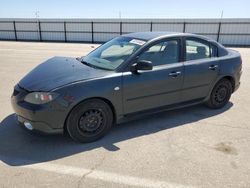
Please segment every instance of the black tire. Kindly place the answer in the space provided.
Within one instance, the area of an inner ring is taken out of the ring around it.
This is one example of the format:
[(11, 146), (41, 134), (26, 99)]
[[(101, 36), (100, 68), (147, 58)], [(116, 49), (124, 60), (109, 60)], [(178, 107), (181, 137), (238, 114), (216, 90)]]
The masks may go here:
[(209, 100), (205, 103), (208, 107), (214, 109), (218, 109), (223, 107), (227, 104), (230, 99), (232, 92), (232, 83), (227, 79), (222, 79), (215, 85), (210, 95), (210, 96)]
[(113, 121), (113, 113), (110, 107), (107, 103), (102, 100), (98, 99), (91, 99), (83, 102), (78, 105), (72, 110), (67, 119), (66, 126), (67, 130), (69, 134), (72, 139), (78, 142), (86, 143), (95, 141), (99, 139), (105, 135), (110, 129), (112, 127)]

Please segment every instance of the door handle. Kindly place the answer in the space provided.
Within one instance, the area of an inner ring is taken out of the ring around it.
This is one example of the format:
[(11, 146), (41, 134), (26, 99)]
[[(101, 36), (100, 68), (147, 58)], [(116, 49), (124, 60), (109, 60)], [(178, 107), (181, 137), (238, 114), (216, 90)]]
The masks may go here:
[(169, 76), (174, 77), (174, 78), (181, 74), (181, 72), (179, 71), (175, 72), (173, 72), (169, 73)]
[(209, 65), (209, 70), (216, 70), (218, 67), (218, 65), (211, 65), (210, 67)]

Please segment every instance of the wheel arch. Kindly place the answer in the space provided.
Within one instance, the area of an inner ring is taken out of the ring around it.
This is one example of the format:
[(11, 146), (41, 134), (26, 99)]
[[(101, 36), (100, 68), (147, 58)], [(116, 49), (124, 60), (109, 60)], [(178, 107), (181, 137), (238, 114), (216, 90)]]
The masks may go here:
[(233, 76), (225, 76), (223, 77), (219, 80), (224, 79), (226, 79), (230, 81), (232, 85), (232, 92), (234, 92), (235, 88), (235, 78), (234, 80)]
[(86, 101), (91, 100), (98, 99), (103, 101), (110, 107), (113, 114), (113, 123), (115, 123), (117, 119), (116, 115), (116, 111), (114, 106), (111, 101), (105, 98), (101, 97), (89, 97), (91, 98), (87, 98), (80, 101), (73, 106), (68, 113), (65, 119), (63, 128), (65, 133), (66, 131), (67, 133), (66, 124), (66, 123), (70, 114), (74, 108), (75, 108), (80, 104)]
[(235, 80), (233, 76), (231, 75), (224, 75), (222, 76), (217, 79), (216, 80), (212, 85), (208, 94), (204, 101), (207, 101), (209, 98), (213, 89), (217, 83), (223, 79), (226, 79), (230, 81), (232, 85), (232, 94), (234, 92), (235, 88)]

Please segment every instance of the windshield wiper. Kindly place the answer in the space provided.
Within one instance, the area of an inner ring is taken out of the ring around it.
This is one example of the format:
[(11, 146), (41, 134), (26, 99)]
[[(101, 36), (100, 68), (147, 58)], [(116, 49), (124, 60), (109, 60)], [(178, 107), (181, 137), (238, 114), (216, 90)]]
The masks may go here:
[(80, 61), (81, 63), (86, 65), (92, 67), (92, 64), (89, 63), (85, 61), (81, 60)]
[(80, 59), (76, 59), (78, 60), (83, 64), (93, 68), (97, 69), (100, 68), (96, 66), (85, 61)]
[(88, 66), (96, 69), (100, 69), (104, 70), (113, 71), (113, 70), (107, 68), (101, 67), (91, 64), (87, 62), (82, 59), (78, 58), (75, 59), (81, 62), (81, 63)]

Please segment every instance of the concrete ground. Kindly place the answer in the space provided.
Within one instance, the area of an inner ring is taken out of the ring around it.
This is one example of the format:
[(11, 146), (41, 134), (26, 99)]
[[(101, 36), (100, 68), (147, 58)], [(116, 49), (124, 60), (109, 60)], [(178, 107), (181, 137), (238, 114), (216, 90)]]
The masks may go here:
[(107, 136), (95, 143), (85, 144), (76, 143), (66, 136), (40, 136), (31, 134), (17, 126), (10, 103), (10, 96), (13, 90), (13, 86), (27, 73), (41, 62), (53, 56), (82, 56), (98, 45), (86, 44), (44, 43), (18, 42), (0, 42), (0, 168), (0, 187), (82, 187), (86, 188), (99, 187), (112, 187), (116, 188), (125, 187), (218, 187), (223, 188), (234, 187), (250, 187), (250, 92), (250, 49), (245, 48), (235, 49), (241, 52), (243, 61), (243, 68), (242, 83), (240, 89), (232, 96), (231, 101), (225, 108), (218, 110), (211, 110), (201, 105), (178, 110), (160, 113), (143, 119), (115, 126)]

